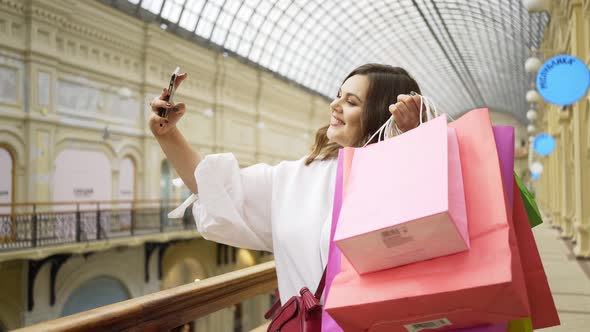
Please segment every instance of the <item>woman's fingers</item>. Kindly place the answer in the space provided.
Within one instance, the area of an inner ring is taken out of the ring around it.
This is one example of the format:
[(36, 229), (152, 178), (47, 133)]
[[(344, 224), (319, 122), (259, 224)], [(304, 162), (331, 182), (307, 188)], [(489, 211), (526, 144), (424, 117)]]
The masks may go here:
[(184, 113), (186, 109), (186, 105), (183, 103), (179, 103), (175, 105), (174, 105), (172, 109), (174, 113), (175, 114), (180, 115), (184, 114)]
[(165, 99), (168, 94), (168, 88), (164, 88), (162, 91), (161, 95), (156, 99), (161, 99), (161, 100)]
[(390, 109), (399, 128), (404, 132), (413, 129), (419, 125), (420, 102), (420, 96), (418, 95), (414, 96), (410, 95), (398, 95), (398, 102), (391, 106), (394, 106), (394, 110)]
[(406, 126), (407, 109), (406, 105), (402, 102), (399, 102), (392, 105), (391, 105), (389, 109), (392, 114), (395, 121), (399, 128), (403, 130)]
[(405, 117), (407, 129), (408, 130), (412, 129), (419, 125), (419, 109), (415, 104), (411, 98), (403, 100), (402, 102), (406, 106), (405, 111)]
[(164, 109), (171, 108), (175, 105), (159, 98), (154, 98), (150, 103), (151, 109), (152, 107), (152, 112), (157, 113), (160, 108), (166, 108)]
[(399, 103), (399, 101), (404, 102), (410, 111), (411, 110), (416, 111), (416, 113), (419, 113), (420, 111), (421, 98), (420, 95), (399, 95), (397, 99)]
[(168, 113), (168, 117), (169, 121), (173, 124), (176, 124), (179, 120), (184, 114), (186, 109), (186, 105), (183, 103), (178, 103), (180, 104), (173, 105), (173, 106)]
[(178, 88), (185, 79), (187, 78), (188, 74), (186, 73), (182, 73), (177, 76), (175, 82), (175, 89), (177, 90)]

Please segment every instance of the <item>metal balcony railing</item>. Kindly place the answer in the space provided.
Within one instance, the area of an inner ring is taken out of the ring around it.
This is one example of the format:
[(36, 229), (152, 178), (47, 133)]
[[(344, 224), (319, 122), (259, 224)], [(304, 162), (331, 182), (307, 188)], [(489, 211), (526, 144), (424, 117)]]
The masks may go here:
[(183, 219), (168, 219), (167, 214), (181, 202), (152, 200), (140, 200), (138, 201), (106, 201), (84, 202), (49, 202), (0, 204), (0, 251), (15, 250), (73, 243), (102, 240), (139, 235), (194, 229), (195, 225), (192, 219), (192, 209), (187, 209)]

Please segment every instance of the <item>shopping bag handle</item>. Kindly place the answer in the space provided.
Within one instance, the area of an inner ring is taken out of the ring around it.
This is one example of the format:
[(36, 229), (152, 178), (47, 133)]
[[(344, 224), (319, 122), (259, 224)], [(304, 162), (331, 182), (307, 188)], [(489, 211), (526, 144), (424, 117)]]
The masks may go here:
[[(367, 140), (367, 141), (363, 147), (366, 147), (377, 134), (378, 138), (377, 143), (391, 137), (399, 135), (403, 133), (396, 124), (393, 115)], [(430, 98), (420, 95), (419, 126), (423, 124), (423, 110), (426, 114), (426, 121), (429, 121), (439, 116), (438, 109), (434, 103)], [(393, 135), (389, 135), (389, 133), (393, 133)]]

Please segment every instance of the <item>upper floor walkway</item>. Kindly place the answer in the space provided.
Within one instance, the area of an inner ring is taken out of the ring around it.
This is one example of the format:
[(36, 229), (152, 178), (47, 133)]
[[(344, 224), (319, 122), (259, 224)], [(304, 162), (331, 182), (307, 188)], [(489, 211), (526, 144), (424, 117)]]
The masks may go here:
[(0, 261), (19, 258), (24, 259), (37, 259), (59, 253), (69, 252), (82, 253), (119, 246), (139, 245), (145, 242), (164, 242), (175, 239), (195, 238), (199, 236), (196, 231), (191, 209), (187, 209), (183, 219), (169, 219), (167, 213), (177, 206), (180, 202), (160, 200), (139, 200), (129, 201), (121, 200), (119, 201), (57, 202), (45, 202), (0, 204)]

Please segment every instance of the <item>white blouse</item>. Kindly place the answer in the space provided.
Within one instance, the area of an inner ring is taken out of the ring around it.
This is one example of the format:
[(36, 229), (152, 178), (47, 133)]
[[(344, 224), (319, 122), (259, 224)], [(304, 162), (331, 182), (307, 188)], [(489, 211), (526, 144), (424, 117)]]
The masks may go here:
[(168, 215), (172, 218), (183, 217), (184, 210), (194, 202), (193, 211), (198, 231), (206, 239), (237, 247), (274, 252), (279, 290), (282, 304), (291, 297), (299, 294), (299, 290), (306, 285), (314, 293), (327, 263), (331, 223), (331, 219), (337, 160), (315, 161), (308, 166), (304, 164), (305, 158), (295, 161), (286, 161), (274, 166), (259, 164), (241, 169), (233, 154), (226, 153), (206, 156), (194, 171), (199, 190), (198, 196), (193, 194), (180, 206)]

